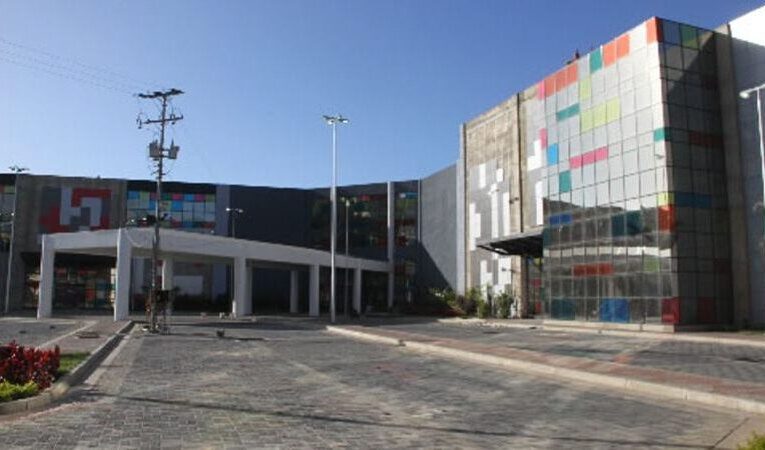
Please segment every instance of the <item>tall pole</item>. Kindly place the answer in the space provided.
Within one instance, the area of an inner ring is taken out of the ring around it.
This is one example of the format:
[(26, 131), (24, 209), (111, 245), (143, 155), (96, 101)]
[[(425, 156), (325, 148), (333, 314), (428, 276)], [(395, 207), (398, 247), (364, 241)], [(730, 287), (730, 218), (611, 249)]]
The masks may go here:
[(336, 243), (337, 219), (336, 214), (337, 207), (336, 203), (337, 155), (336, 142), (337, 144), (336, 121), (333, 121), (332, 126), (332, 176), (331, 199), (331, 288), (330, 309), (331, 323), (335, 323), (336, 319), (336, 256)]
[(161, 206), (162, 198), (162, 184), (164, 173), (164, 158), (176, 159), (179, 148), (173, 144), (169, 149), (164, 148), (165, 140), (166, 123), (176, 123), (184, 117), (171, 114), (168, 118), (167, 111), (168, 99), (173, 96), (183, 94), (183, 90), (172, 89), (165, 91), (157, 91), (147, 94), (138, 94), (138, 97), (145, 99), (161, 99), (161, 118), (151, 120), (138, 120), (139, 128), (145, 125), (160, 124), (160, 133), (159, 142), (155, 147), (156, 141), (149, 146), (150, 150), (150, 157), (157, 162), (156, 183), (156, 191), (154, 233), (152, 244), (151, 289), (149, 300), (149, 328), (151, 332), (159, 331), (157, 325), (157, 307), (159, 279), (159, 270), (160, 228), (162, 217), (162, 210)]
[(763, 231), (765, 234), (765, 143), (763, 133), (763, 123), (761, 97), (761, 88), (756, 90), (757, 122), (758, 120), (758, 131), (759, 149), (761, 158), (762, 168), (763, 203)]
[[(163, 163), (164, 158), (160, 156), (157, 161), (158, 167), (157, 171), (156, 188), (155, 217), (154, 226), (154, 238), (152, 244), (151, 288), (150, 330), (157, 331), (157, 291), (159, 284), (158, 278), (159, 276), (159, 256), (160, 238), (161, 206), (162, 197)], [(160, 132), (159, 149), (164, 148), (165, 124), (164, 119), (160, 124)], [(167, 97), (163, 97), (161, 117), (165, 119), (166, 115)]]
[(337, 123), (348, 123), (348, 119), (339, 114), (336, 116), (324, 116), (325, 121), (332, 126), (332, 182), (330, 198), (331, 204), (331, 230), (330, 249), (331, 253), (330, 308), (330, 317), (331, 323), (335, 323), (336, 319), (336, 276), (335, 272), (336, 260), (336, 247), (337, 219), (336, 214), (337, 210), (336, 199), (337, 163)]
[(240, 214), (244, 214), (244, 209), (239, 208), (226, 207), (226, 211), (229, 215), (230, 220), (231, 224), (231, 233), (230, 237), (236, 238), (236, 220)]
[(15, 213), (17, 209), (19, 192), (18, 194), (18, 176), (24, 172), (28, 172), (30, 168), (13, 165), (8, 168), (17, 175), (14, 182), (14, 196), (13, 209), (10, 214), (10, 241), (8, 251), (6, 282), (4, 296), (5, 301), (4, 308), (4, 314), (8, 314), (10, 311), (11, 284), (13, 280), (12, 271), (14, 260), (15, 243), (14, 245), (16, 231), (15, 224)]
[(740, 92), (740, 97), (747, 100), (753, 92), (756, 96), (757, 121), (759, 150), (761, 161), (761, 169), (763, 196), (762, 200), (763, 214), (763, 232), (765, 235), (765, 142), (763, 134), (763, 121), (762, 110), (761, 91), (765, 88), (765, 84), (760, 85)]
[(348, 292), (348, 271), (349, 269), (347, 265), (348, 264), (349, 250), (349, 214), (350, 200), (346, 198), (345, 201), (345, 245), (346, 267), (344, 273), (344, 312), (346, 317), (350, 317), (349, 311)]

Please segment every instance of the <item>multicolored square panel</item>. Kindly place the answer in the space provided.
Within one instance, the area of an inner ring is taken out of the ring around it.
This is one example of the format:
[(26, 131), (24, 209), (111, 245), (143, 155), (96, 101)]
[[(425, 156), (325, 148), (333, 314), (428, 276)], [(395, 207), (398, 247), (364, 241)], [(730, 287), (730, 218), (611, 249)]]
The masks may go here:
[(573, 60), (526, 92), (524, 103), (528, 141), (526, 167), (528, 184), (525, 201), (531, 203), (531, 224), (543, 226), (545, 275), (546, 313), (553, 318), (627, 322), (662, 322), (693, 323), (722, 321), (726, 302), (730, 302), (729, 275), (720, 270), (728, 260), (724, 161), (716, 75), (714, 32), (654, 17), (613, 40)]
[[(215, 229), (216, 194), (163, 193), (161, 210), (169, 215), (168, 219), (163, 222), (163, 226), (189, 231), (210, 232)], [(156, 192), (130, 190), (127, 194), (127, 220), (139, 220), (148, 215), (154, 215), (156, 206)]]

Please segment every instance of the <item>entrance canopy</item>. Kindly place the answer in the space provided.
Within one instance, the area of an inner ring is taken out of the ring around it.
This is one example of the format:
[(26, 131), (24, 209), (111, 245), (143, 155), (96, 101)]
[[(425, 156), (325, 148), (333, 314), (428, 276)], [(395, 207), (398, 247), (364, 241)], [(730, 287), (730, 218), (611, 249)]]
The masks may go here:
[(516, 255), (533, 257), (537, 258), (543, 256), (543, 245), (542, 230), (521, 233), (505, 238), (479, 242), (477, 246), (484, 249), (504, 255)]
[[(216, 262), (232, 264), (234, 269), (234, 299), (231, 312), (236, 316), (244, 316), (252, 313), (251, 295), (252, 271), (250, 267), (261, 265), (273, 265), (293, 269), (291, 303), (297, 303), (296, 269), (309, 268), (309, 315), (319, 315), (319, 267), (332, 265), (330, 252), (308, 248), (165, 229), (160, 229), (160, 255), (162, 261), (163, 289), (171, 289), (173, 261)], [(116, 257), (116, 273), (114, 315), (115, 321), (127, 318), (131, 280), (131, 258), (136, 257), (151, 257), (154, 230), (150, 228), (122, 228), (118, 229), (44, 235), (42, 241), (38, 319), (52, 315), (54, 267), (55, 253), (98, 255)], [(360, 310), (361, 284), (361, 274), (362, 270), (384, 272), (393, 277), (392, 262), (359, 258), (336, 254), (336, 268), (354, 269), (353, 307)], [(393, 304), (389, 294), (388, 303)]]

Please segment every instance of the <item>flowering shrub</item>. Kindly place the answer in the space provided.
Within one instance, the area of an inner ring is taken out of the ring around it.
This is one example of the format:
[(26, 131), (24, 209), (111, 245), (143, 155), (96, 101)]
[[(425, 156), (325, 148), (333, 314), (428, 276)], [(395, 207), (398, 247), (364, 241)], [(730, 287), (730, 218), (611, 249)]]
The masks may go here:
[(41, 350), (30, 347), (26, 348), (14, 342), (0, 347), (0, 382), (7, 381), (14, 384), (25, 384), (32, 381), (42, 390), (50, 386), (59, 370), (60, 351), (57, 345), (54, 350)]

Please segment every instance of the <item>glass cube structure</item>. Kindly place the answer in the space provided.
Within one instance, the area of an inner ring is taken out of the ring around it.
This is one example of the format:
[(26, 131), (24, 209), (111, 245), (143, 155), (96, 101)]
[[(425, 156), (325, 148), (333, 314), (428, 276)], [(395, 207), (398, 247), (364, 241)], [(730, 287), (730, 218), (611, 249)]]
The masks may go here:
[(732, 310), (725, 168), (718, 92), (715, 32), (653, 17), (617, 38), (574, 60), (527, 91), (522, 105), (525, 116), (526, 187), (524, 192), (528, 222), (543, 227), (543, 293), (537, 306), (547, 318), (632, 323), (700, 324), (728, 322)]

